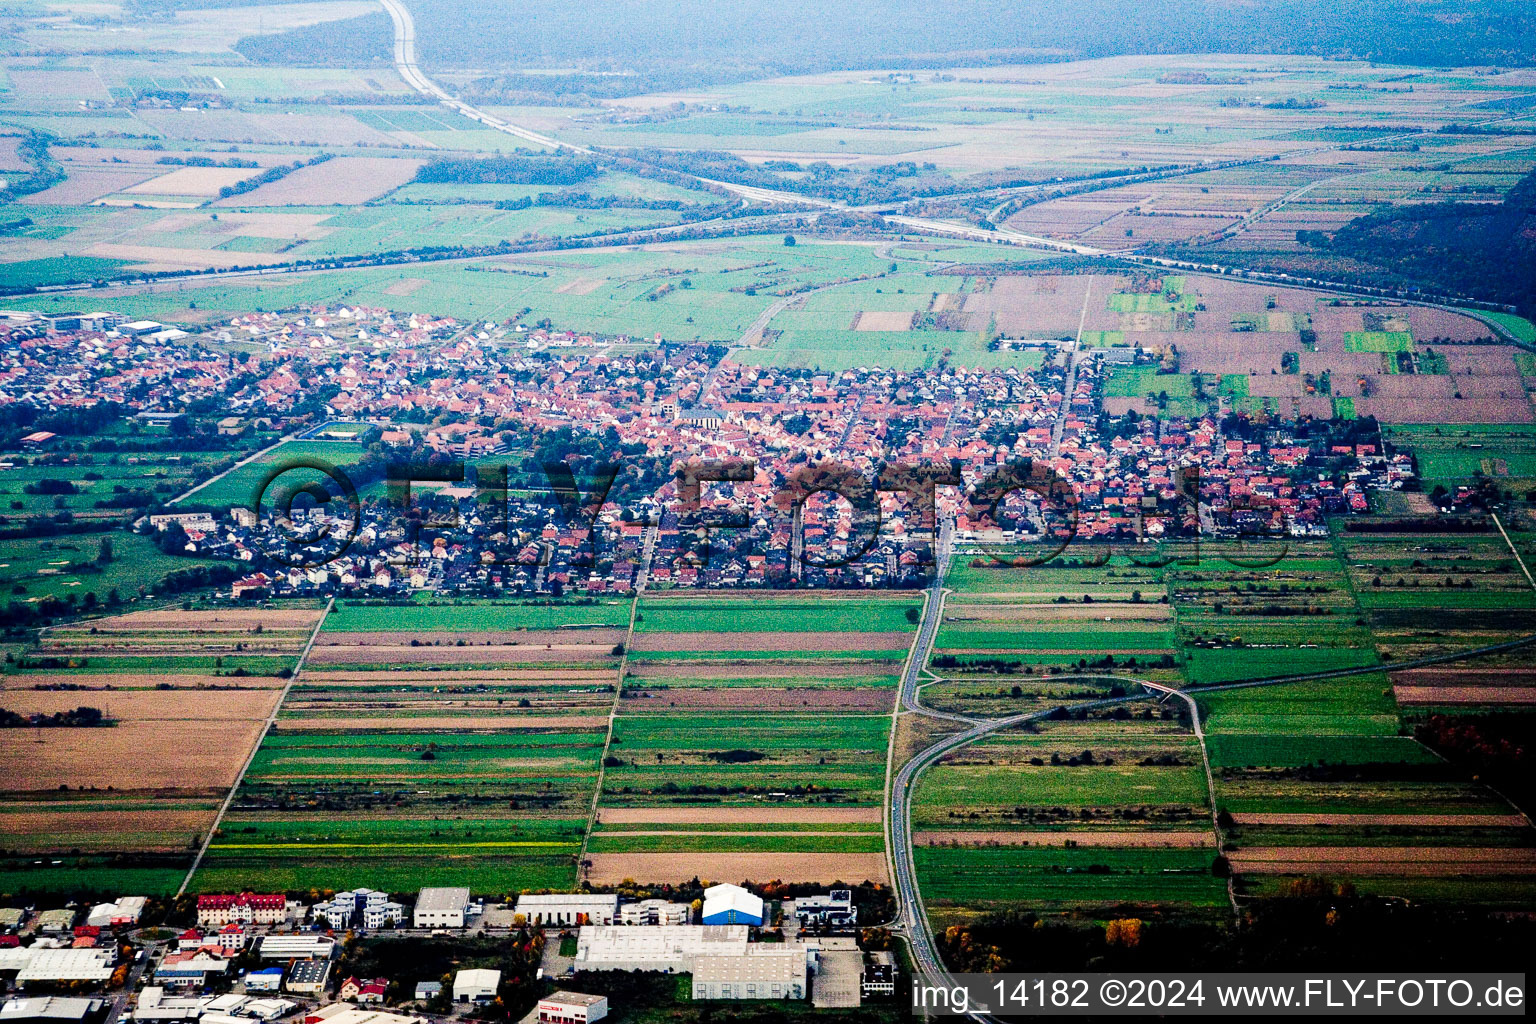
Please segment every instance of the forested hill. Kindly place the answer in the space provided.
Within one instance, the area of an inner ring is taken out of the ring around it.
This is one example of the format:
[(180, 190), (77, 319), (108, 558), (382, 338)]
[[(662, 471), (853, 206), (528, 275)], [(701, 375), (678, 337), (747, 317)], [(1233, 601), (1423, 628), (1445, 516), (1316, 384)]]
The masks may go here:
[(1330, 241), (1322, 238), (1305, 239), (1319, 249), (1383, 268), (1428, 288), (1515, 304), (1526, 317), (1536, 313), (1536, 175), (1536, 171), (1523, 178), (1499, 204), (1443, 203), (1409, 206), (1368, 215), (1345, 224)]
[[(598, 4), (551, 0), (405, 0), (416, 20), (418, 55), (426, 69), (482, 69), (496, 74), (522, 69), (574, 68), (623, 72), (555, 90), (617, 96), (797, 73), (865, 68), (942, 67), (1148, 54), (1251, 53), (1350, 57), (1421, 66), (1536, 65), (1536, 3), (1520, 0), (1150, 0), (599, 0)], [(331, 64), (353, 49), (372, 60), (387, 54), (391, 32), (383, 13), (243, 40), (238, 49), (262, 63)], [(246, 0), (135, 0), (135, 9), (153, 17), (182, 7), (238, 5)]]
[(1245, 0), (771, 0), (604, 0), (594, 5), (564, 0), (490, 0), (469, 5), (458, 0), (406, 0), (417, 21), (419, 50), (427, 66), (486, 67), (610, 60), (633, 72), (672, 63), (731, 62), (732, 70), (802, 71), (891, 66), (894, 58), (917, 58), (919, 63), (964, 64), (991, 51), (1042, 51), (1074, 58), (1166, 53), (1286, 53), (1357, 57), (1420, 65), (1525, 64), (1536, 62), (1536, 5), (1522, 0)]

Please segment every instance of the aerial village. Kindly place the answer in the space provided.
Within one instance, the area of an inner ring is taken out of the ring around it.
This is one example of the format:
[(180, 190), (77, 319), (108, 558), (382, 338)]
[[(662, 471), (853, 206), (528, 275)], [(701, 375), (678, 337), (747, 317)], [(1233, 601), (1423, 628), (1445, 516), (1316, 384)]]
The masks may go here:
[[(1186, 536), (1324, 536), (1326, 516), (1367, 511), (1369, 491), (1400, 489), (1415, 476), (1410, 455), (1386, 451), (1377, 436), (1334, 437), (1329, 425), (1217, 413), (1192, 418), (1108, 415), (1099, 388), (1106, 361), (1149, 358), (1127, 350), (1049, 353), (1037, 368), (818, 371), (739, 364), (722, 347), (594, 336), (518, 324), (472, 323), (365, 308), (313, 308), (243, 315), (196, 332), (107, 313), (47, 317), (13, 313), (0, 320), (0, 407), (113, 412), (147, 430), (169, 430), (242, 460), (259, 450), (242, 489), (219, 488), (161, 497), (135, 523), (140, 531), (171, 534), (170, 550), (235, 566), (234, 596), (347, 591), (614, 593), (633, 590), (639, 574), (661, 587), (909, 586), (931, 567), (932, 513), (909, 493), (881, 487), (856, 511), (850, 495), (815, 474), (828, 465), (872, 481), (890, 465), (936, 468), (936, 514), (954, 524), (956, 539), (980, 544), (1069, 539), (1135, 545)], [(301, 456), (328, 461), (361, 493), (355, 500), (265, 507), (249, 486)], [(19, 460), (35, 467), (89, 467), (92, 443), (40, 431), (22, 438)], [(614, 486), (599, 503), (578, 482), (574, 503), (552, 500), (549, 454), (588, 471), (614, 465)], [(1052, 495), (999, 493), (986, 482), (1002, 467), (1022, 464), (1053, 479)], [(678, 466), (733, 463), (741, 470), (682, 494)], [(390, 466), (437, 467), (402, 495)], [(308, 532), (346, 540), (330, 549), (304, 540)]]

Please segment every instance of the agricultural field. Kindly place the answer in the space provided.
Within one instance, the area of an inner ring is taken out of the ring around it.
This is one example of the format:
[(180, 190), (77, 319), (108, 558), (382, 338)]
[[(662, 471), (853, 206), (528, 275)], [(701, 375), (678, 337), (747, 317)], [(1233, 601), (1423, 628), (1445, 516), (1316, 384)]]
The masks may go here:
[(294, 878), (322, 878), (329, 889), (365, 885), (400, 890), (428, 884), (464, 884), (489, 893), (567, 887), (573, 882), (603, 753), (630, 611), (629, 600), (422, 601), (389, 604), (338, 600), (322, 626), (300, 676), (289, 692), (193, 885), (203, 890), (249, 887), (288, 888)]
[(1177, 705), (1157, 707), (1135, 706), (1052, 721), (996, 735), (944, 757), (920, 778), (913, 804), (915, 858), (926, 905), (937, 927), (956, 923), (977, 912), (1014, 907), (1049, 913), (1178, 906), (1195, 913), (1229, 913), (1227, 883), (1214, 868), (1218, 852), (1200, 747)]
[(0, 818), (6, 822), (7, 856), (0, 868), (0, 888), (7, 892), (104, 891), (130, 877), (148, 894), (173, 893), (187, 871), (193, 852), (211, 828), (219, 806), (263, 732), (322, 612), (314, 602), (283, 602), (260, 607), (144, 610), (49, 628), (0, 675), (0, 707), (17, 714), (57, 714), (85, 707), (100, 710), (104, 724), (93, 727), (10, 728), (0, 731), (0, 776), (8, 780), (0, 797)]
[(1199, 698), (1215, 769), (1218, 804), (1224, 821), (1223, 844), (1239, 899), (1272, 891), (1276, 877), (1318, 875), (1349, 879), (1360, 891), (1403, 896), (1402, 880), (1413, 880), (1413, 901), (1516, 907), (1528, 900), (1532, 831), (1528, 821), (1496, 793), (1453, 768), (1407, 734), (1385, 672), (1265, 689), (1206, 694)]
[(884, 881), (886, 876), (881, 818), (886, 762), (897, 680), (922, 602), (913, 595), (881, 593), (842, 595), (802, 592), (749, 595), (648, 592), (639, 603), (592, 833), (586, 846), (587, 876), (591, 881), (685, 881), (696, 876), (719, 880)]

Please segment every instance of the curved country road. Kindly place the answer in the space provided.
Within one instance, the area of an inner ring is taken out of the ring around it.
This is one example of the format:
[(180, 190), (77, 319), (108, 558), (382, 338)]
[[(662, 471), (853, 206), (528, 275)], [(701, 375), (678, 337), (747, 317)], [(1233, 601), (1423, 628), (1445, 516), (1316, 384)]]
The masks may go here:
[[(1179, 695), (1198, 718), (1194, 698), (1203, 693), (1264, 687), (1440, 665), (1536, 645), (1536, 633), (1498, 644), (1394, 663), (1189, 687), (1177, 690), (1130, 677), (1100, 674), (1091, 677), (1142, 685), (1144, 692), (1056, 706), (999, 718), (975, 720), (926, 708), (918, 696), (918, 680), (928, 659), (942, 614), (943, 578), (951, 542), (949, 524), (944, 525), (935, 556), (940, 567), (932, 581), (921, 624), (901, 680), (900, 699), (903, 711), (949, 720), (975, 723), (939, 740), (912, 756), (895, 774), (889, 795), (888, 848), (898, 907), (896, 921), (907, 937), (915, 973), (914, 983), (953, 988), (955, 984), (939, 954), (921, 894), (913, 856), (911, 806), (915, 784), (925, 770), (947, 754), (994, 733), (1030, 722), (1047, 720), (1059, 714), (1093, 710)], [(978, 1023), (994, 1019), (980, 1011), (968, 1015)]]

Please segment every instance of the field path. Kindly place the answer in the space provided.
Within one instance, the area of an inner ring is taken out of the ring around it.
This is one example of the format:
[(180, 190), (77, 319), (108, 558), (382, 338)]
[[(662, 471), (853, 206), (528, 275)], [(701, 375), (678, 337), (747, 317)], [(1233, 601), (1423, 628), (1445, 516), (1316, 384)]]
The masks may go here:
[(335, 598), (334, 594), (327, 602), (289, 678), (265, 723), (258, 734), (203, 841), (193, 862), (176, 893), (178, 897), (184, 894), (198, 869), (222, 823), (265, 737), (273, 726), (289, 693), (301, 674), (310, 651), (313, 647), (325, 620), (334, 606)]
[(606, 734), (586, 827), (578, 857), (578, 885), (588, 879), (588, 847), (592, 834), (598, 823), (598, 810), (604, 784), (606, 761), (609, 756), (617, 717), (621, 702), (628, 657), (633, 641), (639, 601), (645, 590), (659, 533), (659, 524), (651, 524), (646, 531), (624, 643), (624, 649), (618, 663), (614, 695), (608, 714)]

